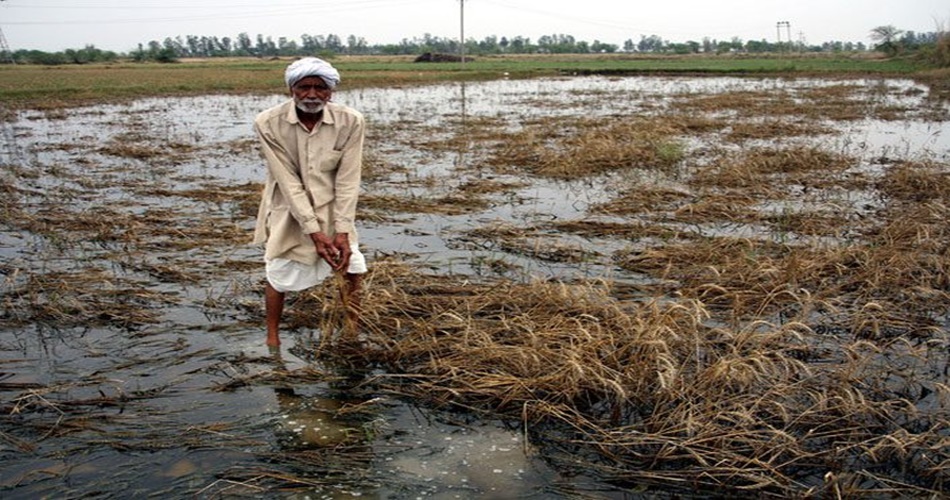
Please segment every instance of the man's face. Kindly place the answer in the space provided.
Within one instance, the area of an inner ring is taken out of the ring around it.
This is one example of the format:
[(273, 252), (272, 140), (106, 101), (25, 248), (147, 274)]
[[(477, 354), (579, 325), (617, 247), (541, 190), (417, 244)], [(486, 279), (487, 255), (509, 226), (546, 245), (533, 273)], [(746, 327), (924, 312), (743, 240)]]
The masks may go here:
[(297, 108), (306, 113), (316, 114), (323, 110), (324, 106), (330, 99), (332, 94), (332, 90), (321, 77), (315, 76), (310, 76), (302, 79), (297, 82), (290, 88)]

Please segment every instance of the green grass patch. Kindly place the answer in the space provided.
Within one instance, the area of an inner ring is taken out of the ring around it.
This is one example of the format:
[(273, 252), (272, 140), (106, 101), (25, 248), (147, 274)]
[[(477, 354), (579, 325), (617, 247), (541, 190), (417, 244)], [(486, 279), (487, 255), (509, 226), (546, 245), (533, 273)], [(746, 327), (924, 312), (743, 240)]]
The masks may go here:
[[(702, 56), (676, 56), (654, 57), (614, 54), (586, 55), (481, 56), (463, 63), (415, 63), (410, 56), (338, 56), (332, 60), (343, 75), (345, 88), (420, 84), (464, 80), (484, 80), (502, 77), (519, 78), (567, 74), (594, 74), (617, 75), (640, 74), (686, 74), (759, 75), (802, 74), (907, 75), (925, 69), (912, 61), (863, 57), (800, 56), (774, 57)], [(170, 95), (196, 95), (212, 93), (278, 93), (284, 91), (283, 72), (289, 60), (266, 60), (245, 58), (191, 61), (169, 64), (131, 62), (47, 67), (28, 65), (0, 66), (0, 102), (7, 108), (75, 105), (140, 97)]]

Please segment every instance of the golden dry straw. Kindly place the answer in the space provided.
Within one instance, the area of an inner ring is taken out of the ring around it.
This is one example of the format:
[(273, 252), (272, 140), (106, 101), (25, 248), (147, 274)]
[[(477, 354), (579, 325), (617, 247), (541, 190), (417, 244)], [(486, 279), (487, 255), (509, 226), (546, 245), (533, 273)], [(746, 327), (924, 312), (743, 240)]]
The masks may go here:
[[(778, 324), (756, 319), (736, 327), (716, 326), (715, 313), (700, 299), (621, 301), (611, 298), (611, 283), (471, 283), (460, 277), (427, 276), (399, 262), (378, 262), (369, 278), (363, 314), (363, 332), (371, 347), (361, 355), (390, 369), (378, 382), (391, 391), (439, 406), (502, 414), (519, 420), (537, 446), (574, 450), (573, 468), (581, 464), (614, 481), (691, 484), (767, 495), (822, 494), (838, 489), (854, 496), (888, 484), (903, 483), (902, 491), (923, 494), (938, 490), (948, 477), (948, 454), (941, 444), (948, 429), (948, 387), (932, 383), (926, 361), (930, 356), (947, 357), (941, 344), (923, 344), (897, 339), (878, 345), (844, 335), (832, 337), (805, 324), (820, 305), (805, 294), (773, 293), (772, 302), (795, 306), (800, 315)], [(894, 370), (911, 359), (921, 360), (917, 369), (898, 376)], [(311, 296), (326, 308), (333, 307), (331, 284), (324, 295)], [(866, 481), (854, 481), (848, 470), (870, 470)], [(928, 409), (915, 408), (924, 393)], [(834, 480), (819, 480), (832, 470)], [(921, 394), (912, 388), (929, 387)], [(725, 246), (718, 253), (733, 253)]]

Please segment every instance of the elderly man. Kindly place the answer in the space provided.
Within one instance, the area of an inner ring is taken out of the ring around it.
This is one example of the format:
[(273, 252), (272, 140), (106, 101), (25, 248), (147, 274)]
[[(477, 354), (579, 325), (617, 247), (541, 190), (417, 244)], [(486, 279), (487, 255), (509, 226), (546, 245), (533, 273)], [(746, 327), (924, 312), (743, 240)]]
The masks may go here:
[(361, 177), (361, 167), (364, 136), (364, 117), (356, 110), (331, 102), (332, 93), (340, 80), (339, 72), (330, 64), (318, 58), (309, 57), (295, 61), (286, 68), (285, 79), (292, 99), (262, 112), (255, 118), (254, 127), (266, 165), (266, 179), (255, 231), (255, 243), (264, 244), (267, 282), (265, 290), (267, 346), (279, 346), (279, 329), (286, 292), (305, 290), (321, 282), (333, 272), (345, 272), (344, 298), (349, 297), (348, 314), (357, 311), (361, 275), (367, 271), (364, 256), (360, 253), (354, 222)]

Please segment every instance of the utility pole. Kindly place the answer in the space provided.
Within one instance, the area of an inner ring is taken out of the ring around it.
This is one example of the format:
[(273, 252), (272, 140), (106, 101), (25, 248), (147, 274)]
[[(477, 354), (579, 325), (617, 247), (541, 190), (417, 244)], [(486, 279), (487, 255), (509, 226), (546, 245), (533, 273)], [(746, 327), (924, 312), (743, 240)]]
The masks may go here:
[(13, 57), (12, 52), (3, 33), (2, 28), (0, 28), (0, 58), (2, 58), (1, 62), (15, 64), (15, 61)]
[(777, 30), (777, 34), (779, 49), (781, 50), (782, 46), (781, 45), (782, 41), (781, 34), (781, 29), (783, 26), (786, 27), (787, 33), (787, 41), (791, 46), (790, 22), (786, 21), (779, 21), (776, 25)]
[[(11, 50), (3, 33), (2, 28), (0, 28), (0, 57), (2, 57), (2, 62), (7, 62), (12, 64), (16, 64)], [(0, 0), (1, 2), (5, 0)]]
[(460, 59), (464, 65), (465, 59), (465, 46), (464, 25), (465, 27), (464, 18), (464, 6), (465, 0), (460, 0), (460, 43), (459, 47)]

